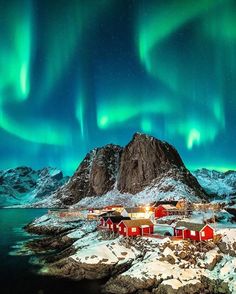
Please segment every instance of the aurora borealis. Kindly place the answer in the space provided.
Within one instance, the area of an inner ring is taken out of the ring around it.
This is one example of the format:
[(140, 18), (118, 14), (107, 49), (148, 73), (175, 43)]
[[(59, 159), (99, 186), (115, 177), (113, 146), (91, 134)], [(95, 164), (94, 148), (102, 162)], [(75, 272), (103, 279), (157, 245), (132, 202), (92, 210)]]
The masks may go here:
[(93, 148), (109, 143), (126, 144), (134, 132), (138, 131), (147, 133), (169, 142), (177, 148), (187, 166), (191, 169), (206, 167), (221, 169), (236, 169), (236, 130), (236, 2), (231, 0), (75, 0), (43, 1), (37, 0), (0, 0), (0, 155), (1, 169), (24, 165), (28, 165), (37, 168), (50, 165), (64, 170), (66, 174), (71, 174), (88, 151)]

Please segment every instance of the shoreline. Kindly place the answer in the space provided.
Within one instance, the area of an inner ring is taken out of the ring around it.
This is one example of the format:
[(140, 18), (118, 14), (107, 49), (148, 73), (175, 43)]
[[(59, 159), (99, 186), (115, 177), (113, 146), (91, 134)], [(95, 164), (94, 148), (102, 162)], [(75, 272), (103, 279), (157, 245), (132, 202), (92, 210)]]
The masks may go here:
[[(224, 279), (220, 282), (217, 282), (213, 275), (214, 269), (221, 263), (227, 262), (226, 254), (232, 254), (235, 246), (236, 249), (236, 242), (232, 245), (233, 250), (228, 248), (228, 244), (211, 244), (212, 248), (203, 254), (198, 247), (199, 246), (186, 242), (176, 242), (172, 241), (167, 237), (161, 241), (149, 240), (148, 238), (140, 237), (134, 238), (127, 243), (124, 238), (119, 237), (115, 238), (102, 238), (97, 230), (97, 223), (82, 220), (75, 225), (70, 221), (66, 224), (54, 216), (46, 217), (44, 216), (32, 223), (27, 225), (30, 229), (31, 233), (38, 231), (45, 234), (51, 231), (51, 237), (41, 237), (39, 241), (33, 241), (35, 248), (35, 252), (38, 250), (36, 242), (40, 243), (43, 250), (48, 249), (45, 251), (52, 249), (57, 251), (44, 261), (43, 265), (39, 271), (39, 275), (54, 276), (75, 280), (92, 279), (107, 279), (106, 283), (101, 288), (102, 293), (133, 293), (139, 291), (139, 293), (167, 293), (201, 293), (195, 291), (206, 291), (209, 287), (212, 291), (218, 287), (222, 292), (213, 292), (216, 293), (232, 293)], [(196, 255), (196, 259), (188, 258), (181, 253), (180, 257), (178, 251), (186, 247), (185, 251), (191, 249), (191, 255)], [(182, 278), (188, 271), (192, 276)], [(235, 260), (235, 256), (232, 256), (230, 260)], [(165, 271), (169, 271), (170, 275), (166, 275)], [(155, 267), (164, 269), (159, 271)], [(200, 292), (203, 293), (212, 293), (210, 292)], [(47, 246), (42, 243), (46, 242)], [(208, 256), (208, 252), (212, 253)]]

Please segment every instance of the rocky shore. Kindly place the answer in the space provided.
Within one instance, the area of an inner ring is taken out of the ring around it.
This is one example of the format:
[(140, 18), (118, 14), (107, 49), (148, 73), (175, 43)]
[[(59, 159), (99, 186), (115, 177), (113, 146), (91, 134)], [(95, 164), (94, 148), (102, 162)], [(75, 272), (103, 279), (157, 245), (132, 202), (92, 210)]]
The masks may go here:
[[(193, 243), (186, 241), (174, 241), (168, 238), (161, 239), (145, 238), (126, 239), (97, 231), (97, 223), (93, 221), (88, 222), (84, 220), (75, 222), (71, 220), (63, 221), (54, 216), (46, 215), (26, 226), (27, 231), (46, 236), (29, 242), (25, 246), (40, 258), (41, 267), (38, 274), (67, 278), (75, 280), (90, 279), (105, 279), (106, 281), (101, 289), (101, 293), (156, 293), (160, 294), (205, 293), (236, 293), (236, 275), (235, 271), (236, 263), (235, 253), (236, 239), (236, 229), (231, 229), (231, 233), (227, 234), (222, 229), (222, 238), (219, 242)], [(40, 257), (41, 252), (50, 252)]]

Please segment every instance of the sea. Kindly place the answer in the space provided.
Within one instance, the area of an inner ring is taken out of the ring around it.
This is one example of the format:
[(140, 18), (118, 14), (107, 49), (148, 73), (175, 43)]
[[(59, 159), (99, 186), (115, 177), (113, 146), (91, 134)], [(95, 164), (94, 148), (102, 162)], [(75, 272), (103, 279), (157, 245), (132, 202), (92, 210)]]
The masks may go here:
[(37, 294), (53, 294), (51, 293), (60, 294), (78, 293), (82, 294), (84, 293), (93, 294), (100, 293), (100, 287), (102, 282), (97, 280), (93, 281), (89, 280), (78, 281), (74, 281), (66, 279), (61, 279), (53, 277), (49, 277), (40, 275), (37, 272), (39, 268), (37, 264), (31, 262), (33, 256), (19, 254), (19, 249), (22, 245), (22, 243), (35, 237), (25, 232), (23, 228), (26, 224), (45, 213), (46, 209), (4, 209), (4, 208), (0, 210), (0, 294)]

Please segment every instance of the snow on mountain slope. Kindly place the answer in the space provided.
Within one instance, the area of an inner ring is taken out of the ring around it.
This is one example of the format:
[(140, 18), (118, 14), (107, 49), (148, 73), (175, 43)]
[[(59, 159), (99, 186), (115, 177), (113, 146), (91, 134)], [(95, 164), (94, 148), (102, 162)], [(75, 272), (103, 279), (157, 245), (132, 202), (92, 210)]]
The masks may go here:
[(218, 172), (220, 171), (210, 170), (204, 168), (202, 169), (196, 170), (193, 174), (197, 179), (201, 186), (210, 194), (214, 196), (219, 196), (219, 197), (236, 195), (236, 171)]
[(78, 202), (75, 206), (96, 207), (102, 207), (107, 205), (120, 204), (128, 206), (134, 206), (138, 205), (151, 203), (155, 201), (164, 200), (179, 200), (184, 198), (189, 200), (190, 202), (194, 202), (201, 201), (201, 198), (196, 196), (193, 190), (189, 186), (185, 184), (180, 181), (175, 180), (171, 178), (163, 178), (160, 182), (156, 182), (151, 185), (147, 187), (142, 191), (134, 195), (129, 193), (122, 193), (116, 189), (110, 191), (103, 196), (87, 197)]
[(68, 180), (68, 177), (63, 177), (63, 173), (61, 171), (54, 168), (45, 168), (38, 170), (34, 170), (29, 167), (17, 167), (17, 168), (5, 170), (0, 171), (0, 207), (6, 206), (17, 205), (22, 205), (32, 203), (46, 198), (54, 191)]

